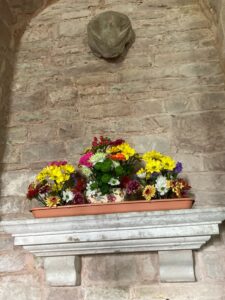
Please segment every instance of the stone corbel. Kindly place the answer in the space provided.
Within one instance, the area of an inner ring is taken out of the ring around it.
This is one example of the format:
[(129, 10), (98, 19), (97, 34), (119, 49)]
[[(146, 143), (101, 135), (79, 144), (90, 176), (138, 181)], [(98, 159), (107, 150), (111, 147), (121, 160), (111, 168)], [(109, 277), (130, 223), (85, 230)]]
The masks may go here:
[(45, 278), (49, 285), (54, 286), (79, 286), (81, 283), (81, 257), (77, 256), (61, 256), (57, 257), (45, 257), (44, 260)]

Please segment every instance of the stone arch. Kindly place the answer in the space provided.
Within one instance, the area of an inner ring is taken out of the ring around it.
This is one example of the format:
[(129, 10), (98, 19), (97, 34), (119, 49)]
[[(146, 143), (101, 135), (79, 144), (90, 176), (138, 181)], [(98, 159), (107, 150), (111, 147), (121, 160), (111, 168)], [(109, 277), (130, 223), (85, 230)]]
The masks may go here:
[[(17, 52), (17, 60), (12, 71), (9, 101), (10, 108), (5, 135), (8, 145), (2, 158), (5, 170), (3, 176), (3, 196), (13, 202), (16, 198), (23, 204), (25, 187), (32, 175), (49, 160), (64, 158), (75, 161), (82, 148), (95, 134), (107, 134), (113, 136), (126, 138), (141, 151), (154, 147), (159, 150), (173, 155), (184, 162), (195, 189), (199, 194), (200, 204), (204, 196), (198, 186), (206, 181), (214, 183), (208, 169), (217, 167), (206, 167), (205, 157), (223, 151), (223, 135), (220, 125), (223, 121), (223, 113), (213, 106), (216, 100), (216, 107), (221, 107), (224, 96), (224, 76), (218, 62), (218, 55), (214, 46), (214, 37), (207, 20), (197, 4), (187, 5), (185, 1), (181, 4), (171, 3), (166, 5), (171, 9), (155, 7), (150, 8), (147, 3), (131, 2), (125, 5), (116, 3), (106, 4), (103, 0), (90, 5), (88, 1), (78, 1), (63, 0), (51, 2), (32, 2), (35, 7), (25, 10), (29, 16), (36, 16), (28, 23), (29, 17), (24, 18), (21, 11), (20, 25), (14, 26), (14, 33), (18, 33), (18, 39), (15, 43)], [(87, 22), (96, 13), (110, 9), (117, 10), (129, 14), (136, 32), (136, 42), (132, 47), (125, 61), (108, 63), (93, 56), (88, 47), (85, 35)], [(220, 120), (211, 128), (209, 121), (213, 119)], [(13, 180), (14, 190), (7, 187)], [(25, 32), (19, 42), (20, 33), (26, 28)], [(23, 206), (16, 211), (23, 211)], [(147, 18), (152, 13), (152, 19)], [(194, 159), (194, 165), (189, 163)], [(219, 181), (223, 180), (222, 173)], [(208, 204), (212, 203), (211, 197)]]

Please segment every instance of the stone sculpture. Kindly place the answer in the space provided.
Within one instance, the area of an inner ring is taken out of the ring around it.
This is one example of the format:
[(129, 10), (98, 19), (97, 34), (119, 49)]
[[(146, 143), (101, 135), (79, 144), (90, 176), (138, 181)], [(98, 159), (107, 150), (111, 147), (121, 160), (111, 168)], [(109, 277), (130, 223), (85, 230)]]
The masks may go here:
[(108, 59), (111, 58), (115, 58), (119, 56), (124, 52), (125, 48), (129, 46), (134, 40), (135, 35), (130, 21), (128, 17), (121, 13), (112, 11), (108, 11), (100, 14), (93, 18), (89, 23), (87, 28), (88, 36), (88, 42), (91, 49), (96, 56), (101, 57)]

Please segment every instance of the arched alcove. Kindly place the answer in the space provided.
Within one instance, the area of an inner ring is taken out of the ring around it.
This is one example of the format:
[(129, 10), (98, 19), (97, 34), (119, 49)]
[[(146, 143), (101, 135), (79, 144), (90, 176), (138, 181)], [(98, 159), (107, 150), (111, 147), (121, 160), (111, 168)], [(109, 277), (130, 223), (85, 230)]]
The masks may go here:
[[(28, 203), (25, 197), (26, 188), (32, 177), (47, 161), (62, 158), (75, 162), (79, 153), (89, 142), (93, 135), (105, 134), (114, 137), (123, 137), (142, 151), (153, 147), (171, 155), (184, 163), (184, 171), (189, 178), (196, 196), (198, 206), (224, 206), (224, 138), (224, 74), (221, 67), (215, 36), (210, 23), (201, 10), (198, 1), (174, 0), (124, 1), (85, 1), (59, 0), (44, 8), (47, 4), (42, 1), (23, 2), (27, 9), (19, 9), (14, 0), (13, 11), (20, 16), (13, 24), (11, 37), (26, 30), (20, 41), (16, 39), (13, 55), (16, 51), (16, 61), (12, 60), (11, 76), (6, 90), (8, 97), (2, 97), (6, 119), (2, 127), (5, 140), (2, 170), (2, 213), (5, 218), (28, 217)], [(159, 285), (158, 263), (156, 254), (144, 253), (140, 255), (130, 254), (126, 256), (100, 256), (96, 259), (91, 256), (83, 258), (83, 280), (81, 288), (49, 288), (43, 278), (42, 265), (39, 261), (34, 265), (32, 257), (16, 249), (16, 254), (8, 242), (3, 243), (1, 256), (4, 275), (2, 281), (2, 293), (6, 299), (21, 291), (24, 299), (35, 300), (55, 299), (65, 297), (90, 300), (99, 299), (145, 299), (149, 295), (187, 299), (193, 296), (220, 299), (223, 293), (224, 270), (221, 261), (224, 251), (224, 246), (219, 238), (209, 248), (195, 255), (198, 283), (191, 284), (163, 285)], [(124, 60), (109, 62), (96, 58), (87, 47), (86, 26), (91, 17), (105, 10), (116, 10), (127, 14), (131, 20), (136, 34), (136, 40)], [(24, 10), (28, 16), (35, 16), (28, 24), (23, 14)], [(7, 237), (1, 235), (1, 240), (7, 241)], [(14, 263), (11, 267), (9, 261)]]
[[(124, 4), (102, 2), (91, 4), (87, 1), (62, 0), (50, 5), (31, 20), (18, 44), (7, 128), (8, 145), (3, 160), (6, 171), (3, 175), (3, 186), (2, 193), (4, 197), (19, 197), (24, 198), (25, 186), (35, 172), (51, 159), (66, 159), (75, 163), (80, 152), (90, 141), (93, 135), (105, 134), (114, 137), (122, 137), (127, 139), (141, 151), (153, 148), (170, 154), (184, 163), (184, 170), (189, 178), (195, 192), (198, 205), (210, 205), (221, 204), (221, 195), (225, 194), (223, 186), (224, 174), (220, 163), (223, 159), (225, 140), (223, 131), (224, 113), (224, 74), (220, 66), (219, 57), (210, 23), (203, 14), (197, 1), (167, 4), (159, 7), (147, 2), (140, 3), (131, 2)], [(136, 40), (125, 58), (110, 62), (94, 57), (87, 44), (86, 25), (93, 15), (108, 9), (125, 12), (131, 19), (136, 35)], [(15, 188), (9, 188), (8, 183), (13, 181)], [(208, 193), (208, 185), (212, 186)], [(216, 171), (218, 176), (213, 176)]]

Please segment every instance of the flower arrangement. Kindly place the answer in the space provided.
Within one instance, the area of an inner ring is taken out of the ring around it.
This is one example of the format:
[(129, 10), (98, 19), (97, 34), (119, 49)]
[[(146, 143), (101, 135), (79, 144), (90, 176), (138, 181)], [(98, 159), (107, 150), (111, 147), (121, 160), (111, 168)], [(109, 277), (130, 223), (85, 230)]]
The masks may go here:
[(55, 161), (48, 164), (36, 177), (35, 181), (28, 186), (27, 199), (35, 198), (45, 206), (51, 207), (75, 204), (120, 202), (124, 200), (144, 200), (160, 199), (185, 198), (190, 187), (185, 179), (179, 177), (182, 170), (182, 163), (176, 161), (172, 158), (154, 150), (146, 152), (142, 156), (123, 139), (111, 140), (110, 138), (101, 136), (100, 138), (94, 137), (91, 146), (85, 150), (78, 162), (78, 169), (64, 161)]
[(165, 198), (182, 198), (186, 196), (188, 190), (191, 188), (188, 184), (184, 179), (178, 177), (182, 170), (182, 162), (176, 162), (172, 157), (164, 155), (159, 152), (154, 151), (147, 152), (142, 155), (142, 161), (144, 166), (138, 170), (137, 175), (139, 184), (141, 185), (142, 195), (146, 200)]
[(114, 141), (106, 137), (101, 136), (99, 140), (95, 137), (92, 143), (91, 147), (89, 147), (81, 157), (79, 161), (79, 167), (83, 175), (85, 175), (87, 179), (87, 184), (85, 194), (88, 202), (117, 202), (123, 200), (126, 181), (131, 179), (135, 171), (136, 166), (139, 160), (139, 156), (133, 148), (123, 139), (118, 139)]
[(75, 167), (69, 164), (65, 161), (53, 161), (44, 168), (41, 171), (36, 177), (35, 181), (30, 184), (28, 188), (27, 197), (29, 199), (37, 199), (41, 204), (45, 206), (52, 207), (73, 204), (81, 204), (85, 202), (84, 195), (84, 190), (86, 185), (84, 179), (75, 171)]

